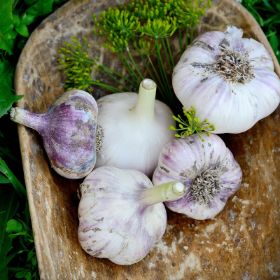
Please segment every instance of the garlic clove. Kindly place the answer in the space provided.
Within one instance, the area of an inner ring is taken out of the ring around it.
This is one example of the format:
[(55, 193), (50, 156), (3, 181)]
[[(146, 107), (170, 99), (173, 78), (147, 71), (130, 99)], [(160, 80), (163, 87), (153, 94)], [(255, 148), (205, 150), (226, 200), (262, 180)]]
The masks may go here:
[(64, 177), (74, 179), (83, 178), (92, 171), (96, 161), (96, 145), (95, 140), (97, 116), (98, 109), (95, 100), (89, 93), (79, 90), (72, 90), (65, 93), (50, 107), (46, 113), (42, 114), (36, 114), (20, 108), (12, 108), (10, 115), (13, 121), (34, 129), (42, 136), (45, 149), (53, 169), (59, 174)]
[(78, 235), (79, 241), (83, 249), (90, 255), (100, 258), (107, 258), (116, 264), (125, 265), (129, 265), (138, 262), (146, 256), (152, 247), (164, 234), (167, 220), (165, 207), (162, 202), (168, 200), (173, 200), (183, 196), (185, 193), (185, 188), (180, 182), (172, 182), (154, 187), (148, 177), (136, 170), (129, 170), (106, 166), (104, 166), (94, 170), (88, 175), (80, 186), (81, 192), (81, 198), (79, 206), (79, 224)]
[(161, 184), (172, 181), (179, 181), (183, 183), (187, 190), (185, 195), (178, 200), (165, 203), (168, 208), (175, 212), (182, 213), (192, 218), (200, 220), (209, 219), (215, 217), (224, 207), (229, 197), (239, 189), (241, 181), (242, 175), (241, 169), (231, 153), (219, 136), (213, 135), (208, 136), (204, 135), (202, 141), (198, 135), (193, 135), (187, 138), (175, 139), (165, 145), (160, 155), (158, 165), (153, 176), (153, 184)]

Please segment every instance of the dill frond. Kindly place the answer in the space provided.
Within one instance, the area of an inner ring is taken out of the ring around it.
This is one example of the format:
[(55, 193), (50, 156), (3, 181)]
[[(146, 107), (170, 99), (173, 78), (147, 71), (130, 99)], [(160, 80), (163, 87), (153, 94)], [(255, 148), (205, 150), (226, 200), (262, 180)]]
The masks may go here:
[(173, 118), (176, 122), (177, 123), (177, 127), (171, 126), (170, 125), (169, 130), (176, 131), (175, 137), (180, 138), (184, 138), (190, 136), (194, 134), (199, 134), (197, 135), (201, 136), (201, 134), (206, 134), (208, 135), (215, 130), (214, 126), (207, 121), (209, 120), (206, 119), (202, 121), (196, 116), (196, 112), (194, 107), (192, 107), (187, 111), (184, 107), (183, 110), (184, 118), (179, 115), (177, 116), (173, 116)]
[(85, 39), (81, 42), (77, 38), (73, 37), (70, 42), (65, 42), (63, 46), (59, 50), (59, 55), (58, 62), (66, 77), (65, 84), (65, 90), (75, 89), (73, 88), (88, 91), (92, 91), (93, 80), (91, 76), (92, 70), (95, 63), (93, 59), (89, 57), (88, 52), (88, 45)]

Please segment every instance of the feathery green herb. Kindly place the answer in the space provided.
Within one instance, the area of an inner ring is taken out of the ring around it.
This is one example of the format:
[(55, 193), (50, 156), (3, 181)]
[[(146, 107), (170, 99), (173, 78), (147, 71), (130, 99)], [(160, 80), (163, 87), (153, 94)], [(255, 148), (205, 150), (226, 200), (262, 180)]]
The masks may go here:
[[(134, 0), (125, 5), (110, 8), (102, 12), (98, 16), (94, 16), (94, 34), (101, 37), (105, 41), (104, 46), (111, 52), (116, 54), (120, 62), (126, 71), (127, 80), (115, 76), (115, 70), (107, 71), (113, 80), (114, 88), (122, 89), (125, 87), (137, 91), (139, 84), (144, 77), (149, 77), (157, 83), (158, 87), (158, 98), (167, 103), (175, 110), (179, 107), (171, 85), (171, 77), (176, 57), (183, 51), (192, 40), (194, 36), (194, 31), (201, 17), (210, 5), (210, 1), (202, 0), (197, 1), (183, 0)], [(88, 69), (89, 65), (81, 58), (74, 58), (86, 66), (73, 64), (74, 56), (65, 60), (65, 55), (68, 48), (67, 56), (71, 56), (73, 48), (78, 46), (73, 44), (63, 48), (64, 60), (60, 62), (63, 66), (66, 77), (66, 89), (70, 83), (79, 85), (79, 72), (76, 67)], [(175, 47), (177, 38), (180, 38), (179, 49)], [(88, 71), (85, 79), (87, 84), (90, 85), (88, 77)], [(98, 82), (105, 84), (108, 82), (105, 80)], [(85, 57), (86, 53), (81, 53), (81, 57)], [(105, 65), (106, 69), (110, 69), (110, 66)], [(102, 72), (102, 66), (97, 69)]]
[(189, 136), (195, 134), (201, 135), (202, 134), (206, 134), (208, 135), (216, 129), (214, 127), (211, 123), (210, 125), (207, 119), (203, 120), (205, 121), (199, 121), (201, 120), (197, 117), (196, 116), (196, 112), (195, 110), (192, 106), (188, 111), (184, 108), (183, 107), (183, 112), (185, 119), (179, 115), (177, 116), (173, 116), (173, 118), (176, 122), (178, 127), (170, 126), (170, 130), (175, 131), (176, 131), (175, 137), (180, 138), (188, 137)]

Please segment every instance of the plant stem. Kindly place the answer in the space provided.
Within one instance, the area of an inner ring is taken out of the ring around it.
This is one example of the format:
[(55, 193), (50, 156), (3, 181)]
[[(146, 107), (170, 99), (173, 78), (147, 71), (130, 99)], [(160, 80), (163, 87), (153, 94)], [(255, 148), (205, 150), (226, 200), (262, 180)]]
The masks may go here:
[(133, 69), (127, 61), (123, 54), (121, 53), (119, 53), (119, 56), (120, 60), (122, 63), (126, 68), (128, 72), (131, 76), (133, 79), (133, 84), (136, 85), (134, 84), (139, 84), (139, 77), (137, 77), (137, 75)]
[(131, 79), (125, 75), (123, 75), (102, 64), (99, 64), (98, 66), (98, 70), (102, 73), (106, 75), (110, 78), (115, 82), (120, 85), (123, 91), (128, 91), (131, 89), (132, 83)]
[(156, 78), (155, 80), (157, 81), (157, 84), (159, 88), (162, 95), (163, 96), (165, 95), (164, 86), (163, 87), (162, 82), (160, 76), (159, 77), (158, 72), (155, 67), (150, 57), (151, 56), (148, 56), (148, 60), (151, 66), (153, 72)]
[(164, 38), (165, 43), (167, 48), (168, 54), (169, 60), (170, 58), (170, 63), (172, 68), (171, 68), (173, 71), (174, 65), (173, 54), (172, 54), (170, 42), (169, 38)]
[(46, 125), (46, 120), (45, 118), (46, 114), (39, 114), (33, 113), (21, 108), (11, 108), (10, 115), (11, 120), (15, 122), (23, 125), (33, 129), (42, 134)]
[(156, 53), (159, 64), (159, 68), (164, 85), (164, 87), (166, 88), (168, 99), (172, 94), (169, 84), (166, 72), (164, 68), (162, 57), (161, 58), (160, 45), (158, 39), (156, 39), (155, 42)]
[(162, 202), (176, 200), (180, 198), (184, 195), (186, 191), (186, 187), (181, 183), (177, 181), (174, 181), (166, 183), (145, 190), (143, 191), (142, 198), (143, 202), (147, 205), (151, 205)]
[(104, 89), (114, 93), (121, 91), (119, 89), (110, 85), (106, 84), (102, 82), (93, 80), (91, 83), (92, 85), (97, 86)]
[(138, 65), (135, 61), (132, 55), (131, 54), (130, 50), (127, 46), (127, 50), (128, 58), (129, 58), (131, 63), (133, 67), (134, 68), (141, 79), (142, 81), (144, 78), (144, 77)]
[(8, 179), (9, 181), (13, 186), (17, 193), (21, 196), (25, 196), (26, 194), (26, 190), (19, 180), (17, 178), (13, 173), (9, 167), (7, 165), (4, 160), (0, 157), (0, 172), (4, 174)]
[(138, 116), (140, 120), (140, 118), (147, 120), (148, 119), (149, 120), (153, 118), (154, 116), (154, 108), (156, 92), (156, 84), (153, 80), (149, 79), (144, 79), (141, 83), (139, 87), (139, 92), (137, 101), (136, 105), (132, 110), (134, 114), (135, 112)]
[(183, 48), (182, 33), (180, 29), (178, 32), (179, 44), (180, 50), (180, 54), (182, 54), (184, 50)]

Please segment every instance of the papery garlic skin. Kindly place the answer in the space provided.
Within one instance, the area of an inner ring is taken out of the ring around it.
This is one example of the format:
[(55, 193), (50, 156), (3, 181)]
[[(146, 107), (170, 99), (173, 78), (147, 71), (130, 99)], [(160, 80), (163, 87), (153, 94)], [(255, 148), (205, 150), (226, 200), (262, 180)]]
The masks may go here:
[(46, 113), (42, 114), (36, 114), (20, 108), (12, 108), (10, 115), (13, 121), (34, 129), (42, 136), (45, 149), (52, 167), (57, 173), (66, 178), (73, 179), (82, 178), (89, 174), (94, 167), (96, 160), (96, 143), (95, 139), (96, 133), (98, 108), (95, 99), (87, 92), (79, 90), (72, 90), (65, 93), (50, 107)]
[(180, 139), (174, 139), (164, 147), (160, 155), (158, 165), (153, 176), (153, 184), (160, 184), (174, 180), (182, 182), (186, 186), (187, 190), (185, 196), (175, 201), (165, 203), (168, 208), (175, 212), (182, 213), (194, 219), (201, 220), (214, 218), (224, 207), (229, 197), (239, 189), (242, 178), (242, 172), (240, 167), (234, 158), (231, 152), (225, 145), (221, 138), (213, 134), (209, 136), (202, 134), (203, 142), (198, 135), (193, 135), (189, 137)]
[[(138, 262), (146, 256), (156, 241), (160, 240), (165, 231), (167, 220), (165, 206), (159, 201), (167, 199), (166, 194), (170, 195), (170, 188), (164, 188), (165, 192), (153, 187), (152, 182), (143, 174), (135, 170), (126, 170), (113, 167), (104, 166), (93, 170), (91, 174), (87, 176), (80, 187), (81, 195), (81, 200), (79, 206), (79, 226), (78, 233), (79, 241), (83, 249), (90, 255), (100, 258), (109, 258), (112, 262), (122, 265), (129, 265)], [(175, 194), (176, 198), (183, 195), (185, 190), (181, 183), (176, 183), (175, 186), (180, 194)]]
[(172, 112), (167, 105), (155, 99), (156, 87), (155, 83), (149, 79), (145, 79), (140, 86), (140, 91), (143, 84), (152, 87), (145, 93), (116, 93), (100, 98), (97, 102), (99, 110), (98, 123), (102, 132), (102, 139), (100, 139), (100, 146), (98, 149), (96, 166), (99, 167), (105, 165), (115, 166), (121, 168), (126, 168), (135, 169), (144, 173), (149, 176), (152, 175), (157, 163), (159, 154), (163, 145), (170, 141), (173, 137), (173, 132), (169, 130), (169, 126), (174, 124), (172, 117)]
[(184, 52), (174, 70), (173, 75), (172, 82), (175, 93), (183, 105), (187, 110), (194, 106), (198, 117), (202, 120), (207, 119), (215, 128), (214, 133), (239, 133), (247, 130), (253, 126), (256, 122), (272, 113), (276, 109), (279, 104), (280, 96), (280, 81), (278, 76), (274, 72), (273, 62), (271, 56), (262, 44), (253, 39), (242, 38), (243, 31), (233, 26), (229, 26), (225, 32), (215, 31), (205, 33), (198, 37), (188, 49)]

